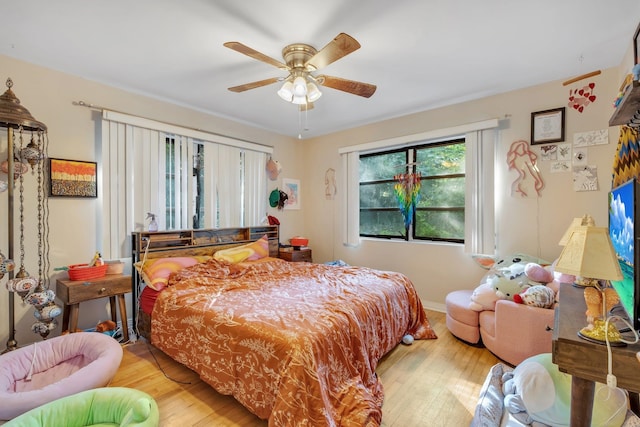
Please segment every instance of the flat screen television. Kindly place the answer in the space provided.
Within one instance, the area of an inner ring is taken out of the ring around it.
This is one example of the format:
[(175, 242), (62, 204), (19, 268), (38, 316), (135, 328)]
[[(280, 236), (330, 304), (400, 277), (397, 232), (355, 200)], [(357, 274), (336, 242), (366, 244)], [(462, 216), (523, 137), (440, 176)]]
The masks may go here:
[(640, 208), (638, 204), (640, 200), (640, 185), (636, 179), (632, 179), (613, 189), (609, 193), (609, 234), (623, 274), (623, 280), (610, 282), (617, 292), (621, 301), (621, 305), (630, 323), (636, 331), (640, 329), (640, 246), (636, 247), (640, 231)]

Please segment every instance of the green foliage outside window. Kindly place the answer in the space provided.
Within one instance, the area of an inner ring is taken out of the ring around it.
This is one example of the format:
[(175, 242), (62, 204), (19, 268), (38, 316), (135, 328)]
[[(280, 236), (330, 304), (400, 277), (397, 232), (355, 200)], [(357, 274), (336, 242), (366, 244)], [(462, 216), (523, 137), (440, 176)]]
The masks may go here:
[(419, 239), (463, 242), (464, 236), (465, 180), (465, 140), (456, 140), (443, 143), (422, 145), (394, 151), (364, 155), (360, 157), (360, 235), (365, 236), (392, 238), (406, 238), (402, 215), (393, 191), (394, 183), (394, 175), (401, 173), (419, 172), (422, 176), (420, 193), (414, 217), (412, 238)]

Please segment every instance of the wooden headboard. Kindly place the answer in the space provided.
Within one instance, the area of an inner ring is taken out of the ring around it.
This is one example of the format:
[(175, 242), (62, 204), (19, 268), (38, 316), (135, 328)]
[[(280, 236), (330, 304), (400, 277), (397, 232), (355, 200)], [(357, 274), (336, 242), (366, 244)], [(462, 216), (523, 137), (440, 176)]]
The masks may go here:
[(143, 286), (142, 279), (135, 267), (135, 263), (148, 259), (185, 256), (212, 256), (216, 251), (256, 241), (266, 234), (269, 242), (269, 256), (278, 258), (279, 244), (278, 226), (254, 226), (246, 227), (182, 230), (177, 230), (153, 232), (132, 232), (132, 286), (133, 324), (135, 328), (138, 305), (138, 297)]

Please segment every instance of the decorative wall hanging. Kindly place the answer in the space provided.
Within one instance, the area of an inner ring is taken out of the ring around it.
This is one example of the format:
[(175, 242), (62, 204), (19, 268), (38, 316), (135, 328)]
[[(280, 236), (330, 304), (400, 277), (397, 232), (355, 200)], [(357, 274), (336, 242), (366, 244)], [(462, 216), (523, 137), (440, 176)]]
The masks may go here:
[(335, 175), (335, 169), (330, 168), (325, 171), (325, 196), (327, 200), (333, 200), (337, 192), (336, 180)]
[(523, 140), (519, 140), (512, 143), (507, 154), (507, 163), (510, 170), (514, 170), (518, 173), (518, 177), (513, 182), (511, 188), (511, 195), (527, 197), (535, 192), (536, 196), (541, 196), (541, 191), (544, 187), (544, 182), (541, 174), (537, 166), (537, 155), (531, 151), (528, 143)]
[(55, 197), (82, 197), (97, 198), (97, 163), (81, 161), (57, 159), (49, 159), (50, 185), (50, 190), (49, 195)]
[(531, 113), (531, 145), (545, 144), (564, 141), (565, 131), (565, 107), (559, 108), (540, 111)]
[(621, 126), (616, 152), (613, 163), (612, 188), (619, 186), (631, 179), (640, 177), (640, 146), (638, 130), (625, 126)]
[(282, 182), (283, 184), (283, 191), (287, 194), (287, 199), (283, 209), (300, 209), (300, 180), (288, 179), (284, 178)]
[(403, 218), (405, 230), (405, 237), (409, 236), (409, 231), (413, 218), (415, 207), (419, 199), (421, 184), (421, 173), (404, 173), (393, 176), (396, 183), (394, 186), (394, 190)]
[(268, 178), (272, 181), (275, 181), (278, 177), (282, 169), (281, 164), (280, 166), (279, 162), (275, 161), (271, 158), (270, 157), (266, 164), (266, 170)]
[(568, 107), (578, 111), (578, 112), (582, 113), (586, 107), (591, 103), (595, 102), (597, 98), (594, 93), (595, 83), (592, 82), (586, 85), (585, 85), (580, 88), (570, 89), (569, 94), (569, 98)]
[[(54, 291), (49, 289), (50, 283), (48, 275), (49, 266), (48, 253), (48, 205), (45, 188), (44, 159), (47, 154), (48, 144), (47, 127), (42, 123), (34, 119), (27, 109), (21, 105), (19, 100), (12, 91), (13, 81), (9, 78), (6, 83), (8, 89), (0, 97), (0, 126), (7, 128), (7, 159), (6, 163), (8, 200), (7, 220), (8, 232), (8, 257), (2, 260), (2, 276), (8, 273), (9, 279), (6, 286), (9, 291), (9, 335), (6, 351), (16, 349), (14, 293), (18, 293), (24, 302), (34, 306), (36, 321), (32, 326), (32, 332), (40, 334), (43, 339), (57, 326), (56, 317), (60, 315), (62, 310), (54, 303), (55, 295)], [(37, 216), (38, 252), (38, 273), (37, 278), (26, 273), (24, 262), (25, 255), (24, 240), (25, 217), (24, 194), (24, 185), (25, 173), (30, 164), (37, 181), (37, 203), (36, 212), (26, 212)], [(16, 179), (19, 179), (20, 241), (20, 270), (13, 276), (14, 237), (14, 192)], [(30, 136), (30, 142), (25, 147), (24, 140)]]

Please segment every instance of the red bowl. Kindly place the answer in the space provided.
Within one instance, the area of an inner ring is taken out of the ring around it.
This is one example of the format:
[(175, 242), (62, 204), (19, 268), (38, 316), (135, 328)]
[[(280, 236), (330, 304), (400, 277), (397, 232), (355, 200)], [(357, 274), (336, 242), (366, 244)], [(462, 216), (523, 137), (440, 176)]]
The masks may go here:
[(307, 238), (299, 237), (295, 237), (290, 239), (290, 244), (293, 246), (307, 246), (308, 244), (308, 240)]

